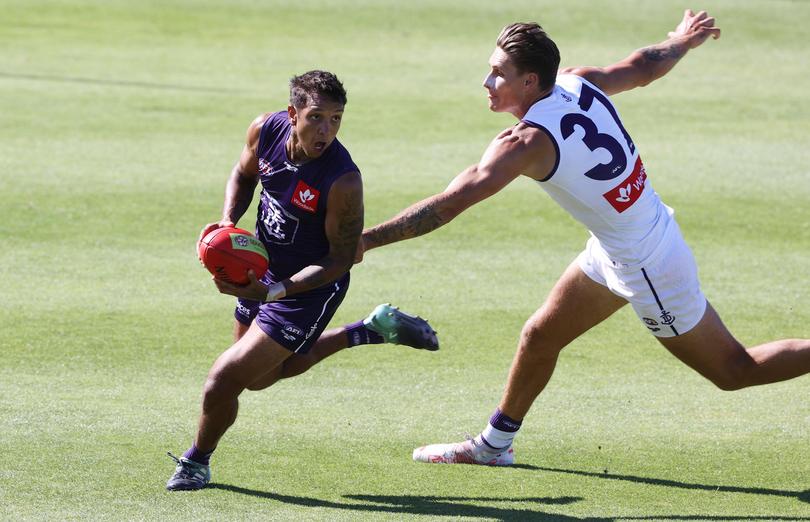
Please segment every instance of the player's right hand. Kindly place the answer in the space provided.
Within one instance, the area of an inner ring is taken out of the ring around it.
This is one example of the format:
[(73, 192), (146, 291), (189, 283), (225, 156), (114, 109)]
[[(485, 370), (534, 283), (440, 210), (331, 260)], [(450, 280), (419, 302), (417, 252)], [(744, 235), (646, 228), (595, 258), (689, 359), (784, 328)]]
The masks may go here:
[(236, 225), (231, 220), (223, 219), (218, 222), (210, 223), (204, 226), (197, 241), (200, 241), (209, 233), (213, 230), (224, 227), (233, 227)]

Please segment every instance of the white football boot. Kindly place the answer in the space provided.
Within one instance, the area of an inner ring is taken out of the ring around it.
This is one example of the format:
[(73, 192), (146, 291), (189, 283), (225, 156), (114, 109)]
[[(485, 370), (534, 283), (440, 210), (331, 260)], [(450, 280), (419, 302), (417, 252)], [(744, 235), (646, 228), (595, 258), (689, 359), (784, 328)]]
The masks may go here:
[(417, 448), (413, 452), (413, 461), (442, 464), (472, 464), (494, 466), (508, 466), (514, 464), (514, 453), (511, 445), (505, 448), (493, 449), (481, 440), (480, 436), (457, 443), (433, 444)]

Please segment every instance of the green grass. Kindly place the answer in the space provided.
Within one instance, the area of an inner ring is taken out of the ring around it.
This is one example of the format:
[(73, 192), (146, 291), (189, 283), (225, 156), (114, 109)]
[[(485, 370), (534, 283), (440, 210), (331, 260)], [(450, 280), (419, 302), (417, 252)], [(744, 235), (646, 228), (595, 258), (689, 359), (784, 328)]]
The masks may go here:
[[(416, 465), (409, 458), (413, 446), (454, 439), (481, 429), (499, 397), (521, 326), (586, 240), (586, 233), (533, 184), (522, 179), (432, 235), (370, 253), (353, 271), (353, 287), (333, 324), (357, 320), (379, 302), (391, 301), (428, 317), (440, 332), (442, 350), (435, 354), (381, 346), (343, 352), (303, 376), (243, 397), (240, 418), (214, 455), (214, 488), (194, 494), (171, 494), (162, 489), (173, 468), (164, 451), (182, 452), (193, 438), (203, 379), (212, 361), (229, 344), (233, 301), (216, 293), (192, 250), (200, 227), (218, 217), (224, 182), (253, 116), (285, 107), (289, 76), (317, 67), (335, 71), (350, 95), (341, 136), (365, 176), (367, 224), (383, 220), (408, 204), (443, 188), (458, 170), (477, 160), (486, 143), (512, 120), (487, 112), (481, 81), (499, 27), (516, 20), (539, 20), (560, 44), (564, 65), (609, 63), (662, 38), (679, 21), (684, 5), (671, 1), (652, 2), (314, 1), (0, 1), (0, 354), (0, 518), (54, 520), (566, 520), (810, 520), (810, 379), (732, 393), (721, 392), (666, 354), (627, 308), (567, 348), (549, 387), (529, 414), (515, 449), (521, 466), (511, 469)], [(737, 2), (708, 2), (725, 34), (689, 56), (666, 79), (615, 100), (644, 158), (653, 186), (672, 207), (698, 260), (704, 291), (741, 341), (751, 344), (775, 338), (808, 336), (808, 260), (810, 256), (810, 79), (807, 75), (810, 3), (784, 0)]]

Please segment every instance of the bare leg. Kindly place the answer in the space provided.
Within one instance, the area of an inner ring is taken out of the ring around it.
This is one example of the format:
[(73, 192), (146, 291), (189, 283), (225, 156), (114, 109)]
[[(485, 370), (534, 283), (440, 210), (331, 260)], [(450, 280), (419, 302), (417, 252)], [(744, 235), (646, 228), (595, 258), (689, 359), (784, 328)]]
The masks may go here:
[(204, 389), (202, 412), (194, 445), (202, 451), (213, 451), (221, 437), (234, 422), (238, 411), (238, 397), (242, 391), (262, 375), (280, 366), (291, 355), (290, 351), (282, 347), (270, 338), (254, 323), (248, 329), (232, 346), (217, 358), (209, 372)]
[[(286, 360), (278, 371), (274, 369), (261, 376), (247, 387), (251, 390), (259, 390), (269, 387), (280, 379), (287, 378), (299, 375), (326, 358), (350, 346), (350, 333), (358, 338), (353, 344), (364, 343), (386, 342), (427, 349), (433, 351), (439, 348), (435, 333), (426, 321), (420, 318), (411, 316), (389, 305), (377, 306), (369, 317), (369, 333), (364, 336), (357, 331), (358, 322), (344, 327), (334, 328), (323, 332), (306, 354), (294, 354)], [(238, 322), (234, 331), (237, 338), (247, 329)], [(374, 332), (380, 340), (372, 342), (369, 335)]]
[(325, 331), (307, 353), (302, 355), (296, 354), (285, 362), (282, 368), (281, 378), (286, 378), (298, 375), (303, 373), (316, 364), (326, 358), (348, 347), (349, 345), (345, 329), (341, 327)]
[[(500, 412), (515, 421), (521, 421), (526, 415), (534, 401), (548, 383), (554, 370), (559, 353), (566, 345), (625, 305), (626, 301), (584, 274), (575, 261), (564, 272), (539, 310), (530, 317), (524, 326), (518, 348), (512, 363), (504, 392), (499, 405)], [(434, 444), (416, 448), (413, 453), (413, 459), (418, 462), (437, 463), (463, 463), (502, 466), (511, 465), (514, 461), (511, 445), (515, 430), (502, 431), (494, 425), (488, 425), (478, 437), (460, 443)]]
[(499, 407), (502, 412), (513, 419), (520, 420), (524, 418), (536, 398), (548, 383), (554, 370), (559, 353), (569, 343), (594, 326), (603, 321), (624, 305), (627, 301), (615, 295), (607, 288), (590, 279), (574, 261), (565, 271), (540, 309), (529, 318), (522, 331), (518, 349), (512, 363), (507, 382)]
[(280, 368), (274, 369), (261, 376), (246, 387), (250, 390), (255, 391), (264, 389), (272, 385), (279, 380), (299, 375), (303, 373), (322, 360), (348, 347), (348, 339), (344, 327), (326, 330), (306, 354), (293, 354), (283, 362)]
[(234, 331), (233, 329), (234, 337), (234, 343), (238, 341), (249, 329), (249, 325), (246, 325), (237, 320), (234, 320)]
[(787, 380), (810, 372), (810, 339), (793, 339), (779, 340), (756, 346), (746, 350), (729, 332), (714, 309), (709, 304), (704, 316), (695, 328), (680, 336), (658, 339), (673, 355), (724, 390), (735, 390), (751, 386)]

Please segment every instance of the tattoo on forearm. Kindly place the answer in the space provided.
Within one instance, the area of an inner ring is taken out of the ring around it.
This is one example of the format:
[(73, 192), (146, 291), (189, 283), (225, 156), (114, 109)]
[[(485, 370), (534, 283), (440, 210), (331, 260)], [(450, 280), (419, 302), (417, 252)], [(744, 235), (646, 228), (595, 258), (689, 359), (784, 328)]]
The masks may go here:
[(640, 49), (640, 52), (647, 60), (655, 62), (660, 62), (668, 60), (678, 60), (683, 57), (686, 52), (686, 48), (682, 45), (664, 42), (664, 43)]
[(423, 204), (409, 209), (399, 216), (386, 223), (377, 226), (369, 231), (368, 237), (375, 245), (380, 246), (394, 242), (419, 236), (441, 227), (445, 222), (439, 214), (434, 201), (430, 201)]

